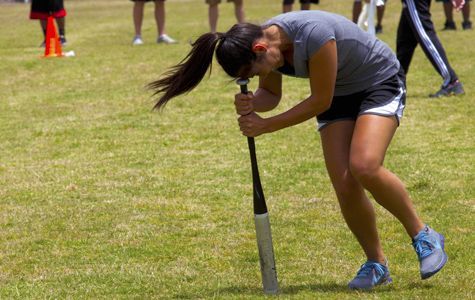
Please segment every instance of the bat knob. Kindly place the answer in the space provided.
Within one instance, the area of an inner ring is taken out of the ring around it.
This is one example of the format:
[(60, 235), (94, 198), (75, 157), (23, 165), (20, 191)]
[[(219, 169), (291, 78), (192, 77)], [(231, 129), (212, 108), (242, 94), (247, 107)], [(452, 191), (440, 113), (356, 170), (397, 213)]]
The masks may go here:
[(241, 86), (246, 85), (249, 83), (249, 79), (245, 78), (239, 78), (241, 79), (237, 79), (236, 82), (237, 84)]

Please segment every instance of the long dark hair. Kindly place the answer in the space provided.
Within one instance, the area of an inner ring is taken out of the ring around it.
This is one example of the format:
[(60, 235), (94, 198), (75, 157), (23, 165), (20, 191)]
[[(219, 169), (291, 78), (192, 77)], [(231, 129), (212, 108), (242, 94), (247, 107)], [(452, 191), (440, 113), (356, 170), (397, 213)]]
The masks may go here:
[(212, 58), (215, 51), (217, 60), (227, 74), (234, 78), (245, 76), (252, 64), (256, 59), (256, 55), (252, 50), (252, 43), (263, 35), (262, 29), (260, 26), (248, 23), (241, 23), (233, 26), (230, 30), (225, 33), (207, 33), (200, 36), (192, 45), (192, 49), (188, 54), (181, 62), (162, 74), (161, 78), (148, 84), (148, 87), (154, 91), (154, 95), (162, 94), (155, 105), (154, 109), (160, 109), (172, 98), (190, 91), (198, 85), (209, 68), (211, 73)]

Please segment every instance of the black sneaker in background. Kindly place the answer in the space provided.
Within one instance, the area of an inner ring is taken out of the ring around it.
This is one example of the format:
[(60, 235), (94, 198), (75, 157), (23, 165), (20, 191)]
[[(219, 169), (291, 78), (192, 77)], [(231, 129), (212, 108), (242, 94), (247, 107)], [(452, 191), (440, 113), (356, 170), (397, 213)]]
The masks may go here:
[(383, 33), (383, 29), (382, 25), (376, 25), (375, 29), (375, 33), (378, 34), (379, 34)]
[(451, 21), (446, 21), (444, 24), (444, 28), (441, 30), (445, 31), (450, 30), (455, 30), (457, 29), (456, 26), (455, 22)]
[(437, 98), (449, 96), (454, 95), (462, 95), (466, 92), (464, 92), (463, 84), (459, 81), (458, 80), (446, 86), (442, 86), (441, 89), (434, 94), (429, 95), (430, 98)]
[(465, 30), (471, 30), (472, 28), (472, 22), (470, 21), (466, 21), (462, 22), (462, 28)]
[(67, 45), (67, 41), (64, 35), (60, 35), (59, 39), (62, 46), (66, 46)]

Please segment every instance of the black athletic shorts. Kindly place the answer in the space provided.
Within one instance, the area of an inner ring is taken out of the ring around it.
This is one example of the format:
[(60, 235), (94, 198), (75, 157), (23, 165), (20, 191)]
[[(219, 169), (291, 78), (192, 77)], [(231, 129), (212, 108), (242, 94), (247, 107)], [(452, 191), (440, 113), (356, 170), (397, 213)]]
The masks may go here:
[(62, 18), (66, 16), (66, 10), (64, 9), (63, 0), (52, 0), (48, 1), (44, 0), (32, 0), (31, 3), (30, 19), (42, 19), (46, 20), (50, 16), (57, 18)]
[(399, 73), (382, 82), (363, 91), (353, 94), (341, 96), (335, 96), (329, 109), (317, 116), (318, 126), (318, 130), (320, 130), (329, 124), (333, 122), (344, 120), (356, 120), (359, 115), (366, 114), (372, 114), (384, 116), (395, 116), (399, 122), (402, 117), (405, 105), (406, 93), (404, 70), (400, 69)]
[[(300, 0), (300, 3), (303, 4), (307, 4), (311, 3), (315, 4), (319, 4), (319, 0)], [(294, 0), (283, 0), (283, 5), (289, 5), (294, 3)]]

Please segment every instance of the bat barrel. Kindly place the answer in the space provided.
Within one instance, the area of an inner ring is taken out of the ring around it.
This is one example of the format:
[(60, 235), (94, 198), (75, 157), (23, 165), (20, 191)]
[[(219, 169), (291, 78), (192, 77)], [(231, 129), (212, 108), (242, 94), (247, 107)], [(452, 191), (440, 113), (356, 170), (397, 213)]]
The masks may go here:
[(278, 294), (278, 287), (277, 274), (275, 264), (275, 259), (274, 255), (272, 238), (271, 233), (270, 222), (268, 212), (263, 214), (256, 214), (255, 218), (256, 236), (260, 260), (260, 264), (262, 279), (263, 289), (265, 294)]

